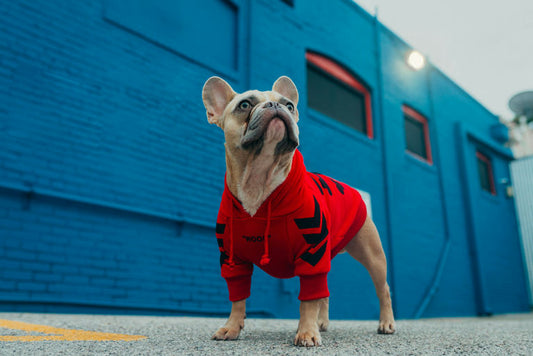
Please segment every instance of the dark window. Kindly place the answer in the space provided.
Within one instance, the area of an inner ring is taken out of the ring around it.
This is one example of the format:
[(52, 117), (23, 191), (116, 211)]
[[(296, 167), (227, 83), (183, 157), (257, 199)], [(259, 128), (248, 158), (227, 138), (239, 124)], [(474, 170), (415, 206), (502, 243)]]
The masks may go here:
[(480, 152), (476, 152), (477, 163), (478, 169), (481, 188), (486, 191), (494, 195), (496, 194), (492, 167), (492, 163), (488, 157)]
[(281, 0), (290, 6), (294, 6), (294, 0)]
[(370, 104), (371, 104), (369, 91), (346, 70), (334, 62), (324, 57), (311, 53), (307, 53), (306, 57), (308, 62), (307, 67), (307, 92), (308, 106), (313, 109), (338, 121), (372, 138), (373, 136)]
[(425, 145), (424, 126), (421, 122), (414, 119), (409, 116), (405, 116), (405, 132), (407, 145), (407, 149), (412, 152), (423, 158), (427, 158), (427, 154)]
[(418, 158), (423, 160), (432, 165), (432, 159), (428, 125), (427, 119), (416, 111), (406, 106), (403, 106), (406, 147), (407, 151)]

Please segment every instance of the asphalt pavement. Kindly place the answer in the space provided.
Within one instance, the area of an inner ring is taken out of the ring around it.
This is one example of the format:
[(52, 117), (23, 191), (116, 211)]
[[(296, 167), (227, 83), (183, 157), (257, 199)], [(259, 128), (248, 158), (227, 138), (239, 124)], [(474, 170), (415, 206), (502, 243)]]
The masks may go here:
[(397, 332), (393, 335), (380, 335), (376, 333), (377, 321), (361, 321), (331, 320), (329, 331), (322, 333), (323, 346), (312, 348), (297, 347), (292, 344), (298, 320), (248, 319), (239, 341), (210, 341), (211, 334), (226, 321), (220, 318), (201, 318), (179, 317), (57, 314), (16, 313), (0, 313), (0, 355), (187, 355), (383, 355), (533, 355), (533, 313), (477, 318), (453, 318), (410, 320), (397, 321)]

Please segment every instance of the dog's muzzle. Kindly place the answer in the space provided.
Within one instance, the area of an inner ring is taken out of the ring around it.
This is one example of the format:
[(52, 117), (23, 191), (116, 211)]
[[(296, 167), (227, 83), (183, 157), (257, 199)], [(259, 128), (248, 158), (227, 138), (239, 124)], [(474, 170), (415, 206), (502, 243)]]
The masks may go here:
[(275, 154), (281, 154), (290, 152), (297, 148), (299, 144), (298, 129), (292, 115), (286, 107), (277, 102), (269, 101), (256, 108), (252, 113), (245, 132), (241, 140), (241, 145), (243, 149), (255, 151), (256, 154), (259, 154), (263, 146), (264, 140), (264, 136), (269, 124), (273, 119), (278, 118), (284, 123), (286, 129), (284, 138), (277, 144)]

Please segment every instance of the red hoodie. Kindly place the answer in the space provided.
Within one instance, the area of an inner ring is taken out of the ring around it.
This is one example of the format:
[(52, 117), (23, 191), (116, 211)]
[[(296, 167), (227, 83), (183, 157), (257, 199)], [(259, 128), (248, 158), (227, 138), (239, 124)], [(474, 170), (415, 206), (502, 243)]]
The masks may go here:
[(273, 277), (282, 278), (300, 277), (300, 300), (312, 300), (329, 296), (327, 284), (327, 274), (330, 270), (331, 260), (350, 240), (360, 230), (367, 216), (366, 206), (357, 190), (323, 175), (307, 172), (300, 152), (296, 149), (290, 173), (286, 179), (267, 199), (252, 218), (233, 195), (226, 184), (217, 219), (216, 234), (220, 252), (221, 273), (228, 285), (230, 302), (248, 298), (250, 294), (251, 278), (254, 263)]

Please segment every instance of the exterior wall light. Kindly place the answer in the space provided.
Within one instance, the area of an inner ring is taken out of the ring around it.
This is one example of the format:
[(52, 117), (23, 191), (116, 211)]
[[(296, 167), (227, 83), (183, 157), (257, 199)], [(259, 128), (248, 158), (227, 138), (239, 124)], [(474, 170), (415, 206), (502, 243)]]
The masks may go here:
[(411, 50), (408, 54), (406, 58), (406, 63), (407, 61), (408, 66), (417, 71), (421, 69), (425, 66), (425, 61), (426, 63), (425, 57), (419, 52), (415, 50)]

